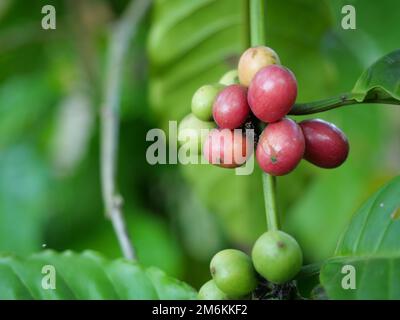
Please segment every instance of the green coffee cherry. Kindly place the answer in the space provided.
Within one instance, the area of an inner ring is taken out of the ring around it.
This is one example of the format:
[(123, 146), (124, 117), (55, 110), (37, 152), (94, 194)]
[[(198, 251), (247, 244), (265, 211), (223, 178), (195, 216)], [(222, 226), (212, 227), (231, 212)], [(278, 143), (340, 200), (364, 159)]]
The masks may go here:
[(239, 80), (238, 71), (235, 69), (233, 69), (224, 74), (219, 81), (219, 83), (224, 85), (227, 86), (234, 84), (239, 84)]
[(201, 120), (206, 121), (212, 120), (212, 110), (214, 101), (219, 92), (225, 87), (221, 84), (211, 84), (209, 85), (205, 85), (201, 87), (197, 90), (193, 96), (192, 101), (191, 108), (192, 112), (195, 116)]
[(259, 237), (254, 246), (252, 252), (252, 258), (254, 266), (258, 273), (271, 282), (279, 284), (292, 280), (300, 270), (303, 261), (301, 248), (293, 237), (288, 234), (281, 231), (268, 231)]
[(204, 284), (200, 289), (198, 293), (198, 299), (201, 300), (228, 300), (228, 296), (217, 287), (214, 281), (215, 280), (210, 280)]
[(256, 288), (257, 282), (256, 274), (250, 257), (241, 251), (232, 249), (227, 249), (217, 253), (211, 260), (210, 267), (211, 274), (218, 288), (224, 292), (229, 298), (239, 298), (248, 294)]
[(179, 124), (178, 129), (178, 142), (180, 146), (181, 146), (187, 143), (187, 148), (191, 150), (197, 150), (197, 154), (201, 154), (203, 144), (208, 135), (209, 131), (216, 128), (216, 124), (211, 121), (204, 121), (200, 120), (192, 114), (189, 114), (183, 118)]

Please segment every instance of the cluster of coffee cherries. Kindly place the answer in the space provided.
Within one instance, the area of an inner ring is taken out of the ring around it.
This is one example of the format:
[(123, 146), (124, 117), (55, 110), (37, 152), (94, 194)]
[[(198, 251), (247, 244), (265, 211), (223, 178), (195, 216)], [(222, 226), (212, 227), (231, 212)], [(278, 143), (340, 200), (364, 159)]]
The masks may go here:
[[(274, 176), (284, 175), (294, 170), (303, 158), (320, 167), (327, 168), (339, 167), (346, 159), (349, 151), (349, 145), (344, 133), (331, 123), (318, 119), (306, 120), (298, 123), (287, 117), (297, 98), (297, 81), (292, 72), (281, 65), (278, 55), (270, 48), (263, 46), (246, 49), (240, 58), (237, 70), (232, 70), (225, 74), (217, 84), (204, 85), (196, 91), (192, 99), (191, 113), (182, 120), (178, 129), (178, 142), (183, 143), (192, 143), (191, 150), (200, 150), (207, 161), (212, 164), (228, 168), (235, 168), (244, 164), (252, 154), (255, 144), (256, 160), (263, 171)], [(293, 237), (279, 230), (269, 230), (260, 236), (255, 243), (250, 256), (241, 251), (233, 249), (222, 250), (213, 257), (210, 264), (211, 279), (202, 286), (199, 292), (199, 299), (234, 299), (250, 297), (260, 282), (260, 278), (265, 278), (269, 283), (280, 285), (292, 280), (300, 270), (303, 260), (301, 248)], [(192, 133), (188, 142), (184, 133), (189, 128)], [(247, 135), (247, 129), (253, 129), (254, 135)]]
[[(306, 120), (298, 123), (286, 116), (294, 105), (297, 95), (297, 82), (293, 72), (281, 65), (278, 55), (270, 48), (263, 46), (246, 49), (240, 58), (237, 70), (232, 70), (225, 74), (217, 84), (204, 85), (197, 90), (192, 98), (191, 113), (182, 120), (178, 129), (178, 139), (180, 143), (187, 142), (181, 133), (186, 129), (190, 129), (195, 136), (196, 150), (201, 151), (208, 162), (215, 165), (228, 168), (235, 168), (244, 164), (251, 155), (256, 142), (256, 159), (262, 170), (271, 175), (278, 176), (284, 175), (294, 170), (303, 158), (317, 166), (325, 168), (336, 168), (346, 160), (349, 150), (349, 144), (343, 132), (334, 125), (323, 120), (317, 119)], [(244, 133), (246, 128), (260, 129), (261, 134), (250, 137)]]
[(210, 270), (212, 278), (201, 287), (199, 291), (198, 298), (202, 300), (220, 300), (252, 298), (252, 294), (260, 282), (260, 277), (264, 278), (270, 282), (279, 285), (287, 282), (293, 279), (299, 271), (302, 265), (303, 259), (302, 252), (296, 240), (288, 234), (278, 230), (274, 230), (266, 232), (259, 237), (255, 243), (252, 250), (251, 257), (239, 250), (233, 249), (226, 249), (219, 252), (213, 257), (210, 263)]

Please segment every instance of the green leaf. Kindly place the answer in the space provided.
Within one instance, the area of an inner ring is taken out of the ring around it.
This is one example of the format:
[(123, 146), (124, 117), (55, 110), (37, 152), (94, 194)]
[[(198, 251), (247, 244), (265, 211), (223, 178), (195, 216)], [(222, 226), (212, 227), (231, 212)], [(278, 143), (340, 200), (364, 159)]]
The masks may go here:
[(351, 93), (346, 93), (335, 97), (306, 103), (299, 103), (295, 104), (290, 112), (293, 115), (301, 115), (317, 113), (348, 105), (363, 103), (400, 104), (400, 49), (392, 52), (382, 57), (363, 72), (357, 81)]
[[(25, 258), (8, 255), (0, 255), (0, 299), (128, 299), (192, 299), (196, 298), (196, 291), (186, 284), (168, 276), (162, 271), (153, 267), (145, 269), (135, 262), (131, 262), (123, 259), (111, 261), (105, 259), (97, 253), (92, 251), (86, 251), (80, 254), (69, 251), (62, 253), (47, 250)], [(50, 275), (49, 271), (42, 271), (44, 266), (53, 266), (55, 271), (55, 289), (43, 289), (42, 284), (45, 277)]]
[[(374, 194), (361, 208), (354, 216), (346, 231), (342, 236), (337, 248), (335, 256), (326, 262), (321, 269), (320, 280), (330, 298), (337, 299), (400, 299), (400, 275), (398, 271), (400, 267), (400, 221), (397, 216), (400, 206), (400, 176), (398, 176)], [(355, 289), (343, 289), (342, 284), (343, 278), (349, 272), (341, 271), (346, 264), (355, 267)]]
[(175, 0), (167, 1), (157, 0), (154, 5), (154, 11), (153, 22), (148, 41), (148, 48), (152, 70), (149, 96), (153, 110), (157, 115), (165, 128), (167, 120), (178, 120), (189, 112), (191, 97), (195, 90), (203, 84), (216, 82), (223, 73), (231, 68), (229, 61), (232, 57), (239, 53), (244, 46), (244, 32), (241, 25), (243, 18), (243, 0), (201, 0), (197, 1)]
[(399, 49), (384, 56), (374, 63), (366, 70), (363, 73), (358, 80), (352, 92), (356, 101), (360, 102), (371, 99), (376, 100), (387, 100), (394, 99), (400, 101), (400, 49)]

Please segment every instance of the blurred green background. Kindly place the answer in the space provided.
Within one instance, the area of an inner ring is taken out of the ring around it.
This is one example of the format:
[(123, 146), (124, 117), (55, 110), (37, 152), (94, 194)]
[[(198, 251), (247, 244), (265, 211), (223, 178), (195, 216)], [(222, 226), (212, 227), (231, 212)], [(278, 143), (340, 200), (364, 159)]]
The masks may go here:
[[(99, 108), (110, 27), (120, 16), (129, 1), (123, 0), (86, 0), (46, 1), (0, 0), (0, 251), (24, 255), (45, 248), (81, 250), (94, 249), (113, 259), (121, 254), (110, 224), (104, 217), (99, 178)], [(151, 166), (146, 161), (146, 132), (153, 127), (167, 128), (168, 120), (179, 120), (189, 112), (191, 96), (200, 85), (217, 81), (224, 72), (235, 67), (240, 53), (248, 46), (246, 0), (156, 0), (140, 25), (128, 54), (123, 79), (118, 185), (124, 198), (127, 223), (140, 260), (145, 266), (154, 265), (197, 287), (209, 277), (208, 264), (210, 257), (221, 248), (233, 247), (249, 250), (255, 240), (265, 228), (260, 171), (256, 170), (251, 176), (235, 176), (233, 171), (203, 165), (189, 166), (171, 165)], [(299, 240), (308, 262), (318, 261), (332, 255), (338, 237), (353, 213), (372, 192), (400, 170), (400, 108), (375, 105), (362, 105), (334, 110), (318, 115), (342, 128), (349, 138), (351, 149), (348, 161), (337, 170), (321, 170), (303, 161), (295, 172), (278, 180), (278, 200), (284, 228)], [(267, 0), (267, 45), (277, 50), (283, 64), (293, 70), (299, 82), (299, 102), (311, 101), (350, 91), (361, 72), (379, 57), (399, 47), (398, 17), (390, 12), (400, 11), (400, 2), (389, 0), (344, 1), (340, 0)], [(57, 12), (57, 30), (41, 30), (41, 7), (46, 4), (55, 5)], [(347, 3), (356, 7), (357, 30), (343, 30), (341, 9)]]

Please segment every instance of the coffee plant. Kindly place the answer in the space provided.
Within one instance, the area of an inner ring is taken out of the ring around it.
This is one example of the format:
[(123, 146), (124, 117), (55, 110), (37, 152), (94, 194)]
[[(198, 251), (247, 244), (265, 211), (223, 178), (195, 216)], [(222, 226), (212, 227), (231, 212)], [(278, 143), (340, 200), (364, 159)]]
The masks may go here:
[[(290, 70), (281, 64), (281, 60), (275, 50), (265, 46), (263, 0), (250, 0), (250, 17), (251, 21), (250, 36), (252, 47), (242, 53), (236, 70), (232, 70), (222, 76), (219, 85), (205, 85), (196, 92), (192, 101), (192, 114), (187, 116), (209, 121), (213, 119), (218, 129), (213, 129), (201, 146), (205, 158), (211, 164), (227, 168), (237, 168), (250, 158), (252, 151), (246, 146), (255, 144), (257, 162), (263, 172), (264, 188), (268, 231), (261, 235), (254, 244), (250, 258), (243, 252), (233, 249), (227, 249), (219, 252), (211, 259), (210, 268), (212, 278), (200, 288), (199, 299), (215, 299), (244, 298), (252, 293), (252, 298), (263, 298), (271, 291), (291, 281), (302, 272), (303, 256), (299, 243), (290, 235), (280, 230), (275, 198), (275, 189), (276, 177), (292, 173), (303, 158), (318, 167), (329, 169), (338, 167), (344, 163), (349, 153), (349, 143), (345, 134), (333, 124), (320, 119), (309, 119), (297, 123), (287, 116), (317, 113), (346, 105), (365, 103), (399, 104), (400, 51), (393, 52), (383, 57), (366, 70), (359, 79), (351, 93), (345, 94), (337, 99), (330, 99), (304, 104), (295, 104), (298, 90), (296, 77)], [(326, 288), (329, 296), (335, 297), (340, 286), (345, 290), (349, 289), (335, 277), (348, 262), (333, 260), (322, 265), (321, 280), (323, 285), (328, 269), (331, 277)], [(382, 212), (384, 230), (374, 252), (379, 251), (381, 244), (386, 238), (386, 229), (394, 225), (399, 207), (394, 203), (386, 213)], [(244, 135), (245, 124), (251, 122), (251, 128), (261, 128), (262, 132), (250, 142)], [(364, 224), (372, 223), (367, 215), (364, 220), (360, 220), (359, 213), (353, 219)], [(259, 286), (265, 289), (255, 290), (256, 273), (260, 277)], [(380, 296), (372, 291), (375, 284), (370, 284), (371, 290), (366, 289), (367, 294)], [(364, 266), (359, 269), (364, 279), (366, 271)], [(362, 284), (354, 279), (353, 289)], [(196, 140), (197, 142), (203, 139), (198, 130)], [(381, 203), (380, 208), (386, 207), (386, 201)], [(358, 242), (362, 234), (353, 238)], [(390, 282), (390, 286), (397, 288), (397, 284)], [(358, 268), (349, 263), (353, 271)], [(358, 227), (363, 231), (368, 225)], [(265, 280), (273, 286), (265, 286)], [(388, 197), (399, 196), (398, 192)], [(394, 272), (390, 269), (388, 277)], [(363, 288), (369, 285), (362, 283)]]
[[(400, 299), (400, 194), (398, 122), (395, 112), (400, 104), (400, 49), (396, 47), (399, 4), (393, 1), (291, 0), (143, 0), (53, 1), (57, 12), (57, 29), (35, 31), (33, 27), (41, 24), (31, 17), (33, 12), (41, 13), (42, 7), (32, 1), (32, 8), (16, 0), (0, 2), (0, 116), (0, 299), (134, 299), (217, 300)], [(357, 29), (344, 29), (340, 15), (347, 2), (357, 8)], [(148, 161), (149, 141), (167, 143), (167, 151), (157, 153), (164, 161)], [(187, 151), (199, 162), (162, 166), (183, 154)], [(151, 136), (157, 126), (165, 130), (160, 141)], [(102, 208), (106, 218), (111, 224), (102, 224)]]

